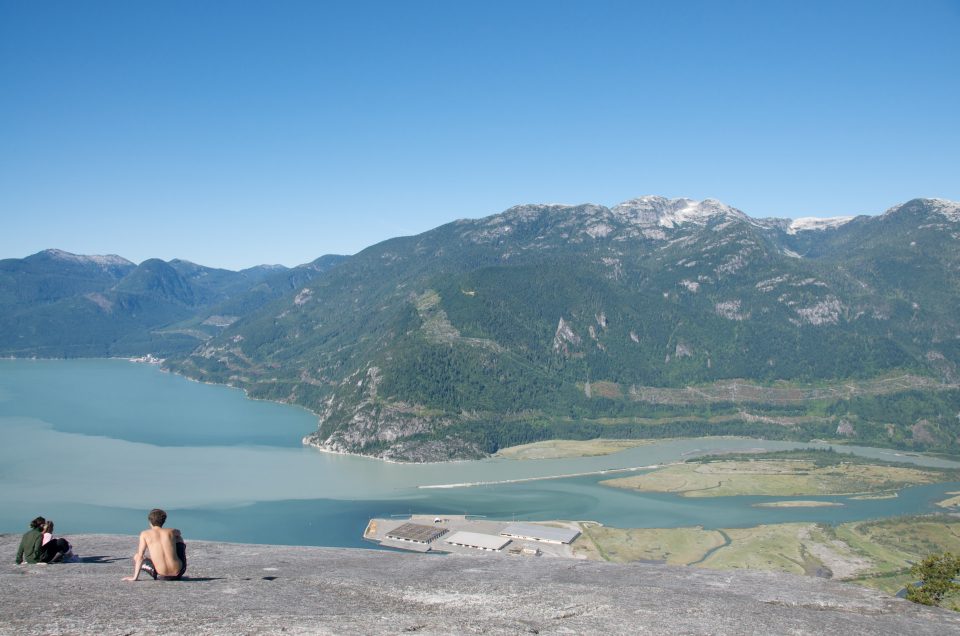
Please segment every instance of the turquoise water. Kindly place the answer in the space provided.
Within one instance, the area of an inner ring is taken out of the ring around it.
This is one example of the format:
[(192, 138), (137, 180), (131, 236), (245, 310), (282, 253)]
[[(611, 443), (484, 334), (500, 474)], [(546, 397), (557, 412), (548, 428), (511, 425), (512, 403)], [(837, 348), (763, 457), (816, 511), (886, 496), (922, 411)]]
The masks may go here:
[(50, 424), (56, 431), (101, 436), (162, 446), (264, 445), (299, 448), (301, 436), (316, 429), (316, 417), (305, 410), (269, 402), (248, 400), (242, 390), (203, 385), (172, 374), (160, 372), (156, 367), (119, 360), (89, 359), (65, 361), (56, 360), (22, 361), (0, 360), (0, 416), (20, 416), (36, 418)]
[[(746, 497), (688, 499), (666, 494), (633, 493), (596, 484), (612, 475), (580, 475), (601, 470), (639, 469), (716, 449), (791, 448), (802, 444), (723, 438), (671, 440), (602, 457), (527, 461), (497, 459), (422, 465), (393, 464), (370, 459), (328, 454), (300, 446), (300, 437), (316, 428), (315, 416), (299, 408), (249, 400), (239, 390), (195, 383), (149, 366), (118, 360), (23, 361), (0, 360), (0, 532), (22, 532), (28, 520), (40, 514), (53, 519), (65, 534), (87, 532), (133, 533), (145, 527), (145, 512), (154, 506), (168, 509), (171, 521), (192, 538), (245, 542), (369, 547), (359, 538), (369, 517), (414, 513), (467, 513), (507, 519), (588, 519), (622, 527), (732, 527), (791, 521), (837, 522), (932, 511), (944, 492), (960, 489), (959, 483), (907, 488), (897, 499), (856, 501), (841, 497), (817, 497), (842, 503), (842, 507), (777, 509), (752, 507), (770, 498)], [(884, 449), (843, 447), (860, 455), (931, 465), (959, 465), (945, 460), (907, 455)], [(435, 488), (467, 483), (488, 485)]]

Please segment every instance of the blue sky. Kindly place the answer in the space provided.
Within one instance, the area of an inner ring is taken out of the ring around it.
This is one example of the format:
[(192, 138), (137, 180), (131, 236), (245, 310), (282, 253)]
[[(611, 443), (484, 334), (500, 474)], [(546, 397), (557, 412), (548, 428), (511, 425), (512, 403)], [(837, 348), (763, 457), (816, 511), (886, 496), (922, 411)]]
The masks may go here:
[(352, 253), (391, 236), (415, 234), (458, 218), (486, 216), (522, 202), (613, 203), (646, 194), (719, 199), (754, 216), (828, 216), (875, 212), (917, 196), (960, 198), (960, 1), (604, 2), (524, 1), (264, 2), (0, 2), (0, 258), (21, 257), (51, 246), (83, 254), (117, 253), (132, 260), (181, 258), (233, 270), (261, 263), (301, 264), (326, 253)]

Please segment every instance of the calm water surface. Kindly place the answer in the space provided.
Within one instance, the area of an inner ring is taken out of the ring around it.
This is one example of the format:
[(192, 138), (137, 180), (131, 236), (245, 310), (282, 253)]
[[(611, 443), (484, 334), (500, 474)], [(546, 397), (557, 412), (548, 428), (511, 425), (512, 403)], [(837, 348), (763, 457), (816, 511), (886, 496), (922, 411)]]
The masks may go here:
[[(538, 478), (652, 466), (713, 449), (792, 448), (801, 444), (721, 438), (666, 441), (604, 457), (525, 461), (496, 459), (423, 465), (392, 464), (370, 459), (327, 454), (300, 445), (301, 436), (316, 429), (316, 417), (303, 409), (247, 399), (240, 390), (195, 383), (149, 366), (118, 360), (26, 361), (0, 360), (0, 532), (24, 532), (28, 520), (40, 514), (54, 519), (62, 533), (99, 532), (132, 533), (145, 527), (145, 512), (154, 506), (167, 508), (172, 522), (192, 538), (247, 542), (369, 547), (359, 537), (369, 517), (411, 513), (467, 513), (507, 519), (589, 519), (621, 527), (731, 527), (790, 521), (834, 522), (931, 511), (944, 492), (960, 489), (959, 483), (911, 488), (892, 500), (855, 501), (840, 497), (818, 497), (844, 503), (842, 508), (757, 509), (751, 505), (770, 498), (750, 497), (687, 499), (671, 495), (634, 493), (597, 485), (609, 475)], [(879, 449), (843, 447), (860, 455), (941, 466), (960, 464)], [(423, 488), (423, 486), (486, 483), (469, 487)], [(503, 482), (533, 478), (537, 481)]]

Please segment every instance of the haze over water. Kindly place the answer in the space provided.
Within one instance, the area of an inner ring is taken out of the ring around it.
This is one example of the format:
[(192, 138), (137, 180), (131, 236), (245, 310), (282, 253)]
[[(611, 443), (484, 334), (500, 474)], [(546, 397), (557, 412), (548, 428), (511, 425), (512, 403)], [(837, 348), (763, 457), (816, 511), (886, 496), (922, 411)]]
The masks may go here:
[[(770, 498), (753, 497), (686, 499), (671, 495), (639, 494), (597, 485), (602, 474), (504, 484), (508, 481), (648, 466), (676, 460), (710, 449), (793, 448), (801, 444), (725, 438), (672, 440), (603, 457), (521, 461), (501, 459), (421, 465), (394, 464), (365, 458), (327, 454), (301, 445), (300, 437), (316, 429), (316, 416), (300, 408), (247, 399), (240, 390), (196, 383), (149, 366), (118, 360), (0, 360), (0, 532), (23, 532), (29, 520), (39, 514), (55, 520), (63, 534), (86, 532), (132, 533), (144, 528), (147, 509), (166, 507), (174, 524), (190, 538), (262, 543), (368, 546), (359, 538), (369, 517), (415, 512), (479, 514), (503, 518), (546, 519), (589, 519), (620, 527), (739, 526), (786, 521), (839, 521), (930, 511), (941, 493), (959, 486), (955, 483), (907, 489), (897, 499), (856, 501), (841, 497), (817, 498), (844, 502), (843, 508), (760, 509), (750, 505)], [(945, 460), (907, 456), (889, 450), (842, 447), (861, 455), (939, 466), (959, 465)], [(467, 488), (419, 488), (464, 483), (489, 483)]]

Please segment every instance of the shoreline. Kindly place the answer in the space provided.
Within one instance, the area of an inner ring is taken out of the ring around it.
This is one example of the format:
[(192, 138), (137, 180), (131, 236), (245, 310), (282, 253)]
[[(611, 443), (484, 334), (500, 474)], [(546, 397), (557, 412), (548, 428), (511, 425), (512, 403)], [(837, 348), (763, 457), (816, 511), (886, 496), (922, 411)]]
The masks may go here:
[[(162, 373), (168, 373), (202, 385), (231, 388), (242, 391), (245, 398), (252, 401), (267, 402), (301, 409), (317, 419), (316, 430), (301, 437), (301, 446), (307, 446), (324, 453), (375, 460), (391, 464), (408, 465), (440, 465), (499, 459), (507, 461), (536, 461), (528, 459), (498, 457), (494, 453), (478, 459), (457, 459), (423, 462), (389, 459), (381, 456), (334, 449), (320, 444), (304, 441), (306, 437), (319, 431), (319, 414), (305, 406), (282, 400), (252, 397), (247, 389), (228, 383), (221, 383), (195, 378), (164, 366), (165, 358), (157, 358), (148, 353), (142, 356), (109, 356), (49, 357), (32, 356), (28, 357), (7, 356), (0, 359), (14, 361), (40, 361), (109, 360), (148, 365), (156, 368)], [(687, 437), (643, 438), (654, 443), (682, 440), (705, 439), (728, 439), (787, 442), (805, 446), (814, 445), (844, 446), (846, 440), (836, 440), (812, 439), (807, 441), (791, 440), (766, 440), (766, 438), (735, 435), (704, 435)], [(896, 457), (941, 459), (950, 462), (960, 462), (960, 457), (953, 457), (938, 452), (925, 453), (884, 446), (863, 447)], [(707, 455), (718, 449), (693, 449), (684, 453), (683, 457), (700, 453)], [(445, 486), (451, 488), (502, 483), (501, 482), (468, 483)], [(597, 472), (557, 476), (539, 477), (531, 479), (551, 479), (589, 475)], [(720, 454), (765, 452), (762, 448), (728, 451)], [(618, 469), (619, 471), (638, 470), (644, 467)], [(569, 457), (569, 459), (591, 457), (591, 455)]]
[(313, 434), (307, 434), (301, 440), (302, 446), (310, 448), (322, 453), (334, 455), (356, 457), (360, 458), (380, 461), (385, 463), (403, 465), (403, 464), (418, 465), (425, 465), (433, 463), (443, 464), (450, 463), (455, 463), (456, 460), (444, 462), (402, 462), (372, 455), (368, 455), (335, 449), (318, 443), (307, 441), (307, 437)]

